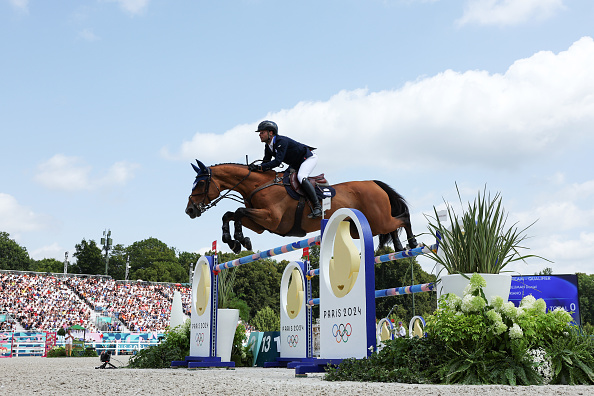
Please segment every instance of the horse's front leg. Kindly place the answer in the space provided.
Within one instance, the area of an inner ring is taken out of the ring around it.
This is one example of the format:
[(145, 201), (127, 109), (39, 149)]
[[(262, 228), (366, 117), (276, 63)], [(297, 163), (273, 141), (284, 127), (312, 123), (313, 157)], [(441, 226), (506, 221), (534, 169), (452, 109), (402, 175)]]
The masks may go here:
[(238, 208), (235, 213), (233, 218), (234, 220), (234, 239), (237, 241), (248, 250), (252, 250), (252, 246), (250, 238), (243, 235), (243, 231), (242, 220), (246, 215), (246, 208)]
[(222, 241), (228, 244), (231, 250), (235, 253), (239, 253), (241, 249), (241, 244), (237, 240), (233, 240), (230, 233), (230, 227), (229, 223), (234, 217), (236, 213), (229, 211), (224, 214), (222, 219), (223, 223), (222, 228)]

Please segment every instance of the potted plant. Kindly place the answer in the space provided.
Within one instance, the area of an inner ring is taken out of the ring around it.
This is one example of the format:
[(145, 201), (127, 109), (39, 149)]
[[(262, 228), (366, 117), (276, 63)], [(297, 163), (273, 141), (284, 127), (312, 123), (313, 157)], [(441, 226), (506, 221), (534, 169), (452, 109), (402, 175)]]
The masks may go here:
[[(484, 188), (483, 194), (479, 191), (473, 203), (469, 203), (467, 208), (460, 217), (449, 204), (447, 210), (447, 221), (442, 222), (434, 208), (435, 217), (428, 216), (430, 233), (440, 241), (438, 252), (428, 253), (440, 268), (437, 276), (440, 282), (437, 288), (438, 296), (453, 293), (462, 298), (464, 289), (468, 286), (470, 276), (474, 273), (479, 273), (487, 282), (484, 292), (489, 302), (493, 296), (499, 295), (508, 301), (511, 282), (511, 274), (504, 274), (504, 268), (510, 263), (532, 257), (542, 257), (534, 255), (522, 255), (519, 250), (529, 249), (521, 244), (528, 238), (526, 232), (534, 223), (522, 229), (518, 228), (516, 223), (507, 228), (508, 215), (503, 208), (501, 194), (497, 193), (493, 198)], [(464, 207), (457, 184), (457, 191), (461, 206)]]

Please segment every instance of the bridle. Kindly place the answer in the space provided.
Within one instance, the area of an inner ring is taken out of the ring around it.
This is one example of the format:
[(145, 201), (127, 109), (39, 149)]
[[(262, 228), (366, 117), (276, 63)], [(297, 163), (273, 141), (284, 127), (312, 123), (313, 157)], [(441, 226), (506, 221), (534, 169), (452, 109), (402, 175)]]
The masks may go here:
[[(222, 196), (221, 194), (221, 189), (217, 182), (212, 179), (212, 172), (210, 167), (208, 167), (206, 176), (200, 174), (196, 177), (194, 189), (198, 181), (205, 180), (205, 187), (203, 192), (197, 193), (192, 192), (189, 197), (189, 201), (191, 202), (192, 206), (200, 215), (218, 204), (222, 199), (226, 198), (241, 203), (245, 203), (243, 197), (233, 194), (235, 188), (238, 186), (249, 177), (252, 171), (248, 169), (248, 174), (244, 177), (232, 187), (228, 189)], [(207, 202), (211, 181), (214, 184), (218, 192), (218, 197), (211, 201)], [(195, 203), (192, 197), (201, 196), (199, 195), (205, 195), (200, 203)]]

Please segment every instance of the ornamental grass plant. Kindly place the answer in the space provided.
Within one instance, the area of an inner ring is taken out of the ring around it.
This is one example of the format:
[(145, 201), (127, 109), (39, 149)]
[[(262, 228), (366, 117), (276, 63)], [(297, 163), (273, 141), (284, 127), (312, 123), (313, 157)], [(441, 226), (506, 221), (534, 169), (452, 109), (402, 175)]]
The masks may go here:
[[(469, 203), (467, 208), (460, 217), (451, 206), (447, 207), (448, 223), (441, 221), (434, 207), (434, 216), (426, 216), (429, 223), (428, 227), (431, 234), (440, 241), (438, 253), (432, 252), (427, 255), (440, 264), (450, 274), (469, 274), (474, 273), (499, 274), (509, 263), (531, 257), (543, 257), (532, 255), (522, 255), (519, 250), (529, 249), (521, 244), (528, 238), (526, 232), (534, 223), (522, 229), (518, 228), (516, 223), (509, 227), (507, 225), (508, 215), (503, 208), (501, 194), (497, 193), (493, 197), (486, 191), (486, 186), (483, 193), (479, 192), (473, 203)], [(456, 187), (461, 207), (464, 207), (457, 184)]]

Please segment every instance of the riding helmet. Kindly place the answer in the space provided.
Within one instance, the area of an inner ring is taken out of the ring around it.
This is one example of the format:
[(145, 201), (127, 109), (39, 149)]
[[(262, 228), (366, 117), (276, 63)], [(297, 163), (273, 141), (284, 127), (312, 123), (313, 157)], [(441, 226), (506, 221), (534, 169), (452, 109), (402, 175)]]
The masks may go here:
[(272, 131), (276, 136), (278, 133), (278, 127), (276, 123), (272, 121), (265, 120), (260, 123), (256, 132), (259, 132), (265, 130)]

